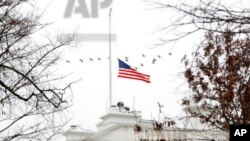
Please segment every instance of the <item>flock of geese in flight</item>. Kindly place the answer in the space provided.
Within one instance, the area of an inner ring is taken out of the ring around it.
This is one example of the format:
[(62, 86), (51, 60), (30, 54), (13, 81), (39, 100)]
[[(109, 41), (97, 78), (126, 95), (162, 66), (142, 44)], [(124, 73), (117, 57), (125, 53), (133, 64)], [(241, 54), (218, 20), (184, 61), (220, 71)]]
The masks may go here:
[[(104, 58), (98, 57), (94, 59), (93, 57), (88, 57), (90, 58), (83, 59), (79, 59), (80, 62), (83, 63), (86, 61), (94, 62), (95, 61), (100, 61), (104, 60)], [(155, 56), (157, 57), (152, 58), (151, 62), (152, 64), (156, 64), (158, 62), (156, 61), (162, 58), (162, 56), (160, 55)], [(122, 58), (124, 58), (124, 62), (125, 60), (129, 65), (129, 57), (126, 56)], [(142, 57), (145, 58), (146, 58), (146, 55), (145, 54), (141, 54)], [(71, 63), (71, 61), (69, 60), (64, 60), (68, 63)], [(145, 65), (142, 63), (140, 63), (140, 66), (142, 67)], [(171, 53), (168, 54), (171, 56)], [(106, 58), (109, 60), (109, 57)], [(136, 66), (135, 69), (138, 69)]]

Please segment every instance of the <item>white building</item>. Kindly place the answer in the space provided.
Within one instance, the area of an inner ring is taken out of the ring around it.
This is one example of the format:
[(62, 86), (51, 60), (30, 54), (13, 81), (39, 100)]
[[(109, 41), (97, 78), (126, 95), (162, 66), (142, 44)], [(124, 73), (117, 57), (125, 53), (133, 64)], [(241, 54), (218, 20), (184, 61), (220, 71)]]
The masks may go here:
[(108, 111), (105, 115), (101, 117), (102, 121), (97, 124), (97, 132), (85, 131), (82, 130), (76, 126), (72, 126), (71, 129), (64, 133), (67, 141), (164, 141), (164, 139), (168, 141), (197, 141), (203, 140), (218, 141), (223, 141), (228, 140), (228, 136), (225, 132), (213, 130), (196, 130), (179, 128), (169, 127), (165, 128), (163, 132), (157, 132), (153, 130), (152, 121), (150, 120), (140, 120), (140, 126), (142, 127), (143, 131), (135, 135), (134, 128), (135, 124), (138, 123), (138, 116), (132, 112), (127, 109), (123, 107), (118, 108), (113, 106)]

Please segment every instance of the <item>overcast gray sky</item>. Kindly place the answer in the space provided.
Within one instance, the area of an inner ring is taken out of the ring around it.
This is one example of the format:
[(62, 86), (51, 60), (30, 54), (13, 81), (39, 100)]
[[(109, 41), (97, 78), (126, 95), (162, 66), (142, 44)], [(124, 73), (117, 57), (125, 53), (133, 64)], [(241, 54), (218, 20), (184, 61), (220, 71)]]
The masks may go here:
[[(108, 34), (108, 18), (109, 8), (113, 7), (112, 18), (112, 32), (117, 37), (116, 41), (112, 42), (113, 62), (113, 81), (114, 105), (119, 101), (123, 101), (127, 107), (133, 108), (133, 100), (135, 96), (135, 109), (142, 111), (143, 118), (150, 119), (152, 117), (157, 118), (158, 113), (157, 102), (165, 106), (163, 110), (170, 117), (178, 116), (182, 110), (180, 103), (186, 88), (183, 79), (180, 74), (184, 69), (183, 65), (180, 63), (180, 59), (193, 48), (194, 43), (188, 44), (187, 39), (175, 45), (169, 44), (162, 47), (157, 47), (153, 44), (157, 43), (159, 38), (163, 36), (170, 36), (168, 33), (162, 32), (155, 33), (156, 30), (165, 25), (169, 24), (171, 18), (170, 14), (163, 10), (151, 10), (151, 6), (141, 0), (115, 0), (108, 8), (99, 9), (99, 15), (95, 18), (86, 18), (79, 14), (73, 12), (71, 17), (67, 18), (64, 17), (68, 2), (68, 0), (50, 0), (45, 2), (41, 0), (38, 4), (41, 9), (47, 8), (43, 15), (42, 22), (54, 23), (46, 28), (45, 33), (56, 33), (62, 31), (68, 33), (76, 31), (80, 34)], [(108, 95), (109, 91), (108, 86), (108, 41), (98, 41), (88, 42), (84, 41), (78, 43), (76, 48), (65, 49), (66, 53), (64, 53), (63, 59), (59, 64), (59, 73), (66, 74), (70, 73), (70, 80), (83, 79), (73, 86), (73, 105), (68, 114), (73, 118), (71, 124), (81, 125), (83, 129), (95, 130), (95, 124), (100, 121), (99, 117), (105, 114), (108, 101)], [(151, 75), (151, 84), (140, 81), (120, 78), (117, 77), (117, 57), (125, 61), (125, 56), (129, 58), (128, 64), (133, 67), (137, 67), (140, 72)], [(78, 0), (76, 0), (74, 8), (79, 5)], [(89, 1), (87, 2), (89, 12), (91, 8)], [(156, 59), (155, 65), (151, 62), (154, 58)], [(90, 57), (94, 61), (89, 61)], [(171, 57), (168, 52), (172, 53)], [(145, 57), (141, 56), (145, 53)], [(79, 60), (82, 59), (83, 63)], [(66, 62), (67, 59), (70, 63)]]
[[(116, 36), (116, 40), (112, 42), (113, 62), (113, 82), (114, 104), (119, 101), (123, 101), (127, 107), (133, 108), (133, 100), (135, 96), (135, 109), (142, 111), (142, 116), (146, 119), (157, 118), (158, 113), (157, 102), (165, 106), (163, 110), (166, 115), (170, 117), (180, 116), (182, 111), (181, 100), (187, 93), (187, 87), (181, 74), (184, 70), (184, 66), (180, 61), (185, 54), (189, 54), (194, 49), (199, 37), (192, 37), (182, 40), (174, 45), (168, 44), (159, 47), (155, 46), (161, 37), (171, 37), (173, 33), (161, 32), (155, 32), (161, 27), (170, 23), (174, 15), (168, 11), (162, 10), (153, 10), (151, 6), (141, 0), (113, 0), (111, 5), (102, 8), (100, 2), (105, 1), (97, 0), (97, 11), (94, 11), (91, 5), (91, 0), (86, 0), (89, 14), (94, 14), (94, 18), (92, 17), (87, 18), (78, 13), (73, 12), (70, 17), (65, 18), (65, 12), (70, 3), (66, 0), (50, 0), (46, 1), (39, 1), (37, 5), (43, 10), (46, 9), (41, 21), (44, 22), (54, 23), (47, 27), (44, 33), (48, 34), (61, 32), (70, 33), (77, 31), (78, 34), (99, 34), (103, 35), (108, 33), (108, 21), (109, 8), (112, 7), (112, 33)], [(69, 80), (83, 79), (73, 86), (73, 105), (68, 114), (72, 117), (71, 124), (76, 124), (87, 130), (96, 130), (95, 124), (100, 121), (99, 117), (105, 114), (108, 101), (109, 87), (108, 82), (108, 41), (85, 41), (77, 43), (77, 47), (65, 49), (63, 59), (59, 64), (59, 74), (71, 74)], [(125, 57), (129, 58), (128, 64), (133, 67), (137, 67), (140, 72), (151, 75), (151, 84), (140, 81), (120, 78), (117, 77), (117, 57), (125, 61)], [(79, 6), (78, 0), (74, 1), (73, 10)], [(155, 63), (152, 63), (153, 59), (157, 59)], [(146, 55), (143, 58), (142, 54)], [(90, 57), (93, 61), (89, 60)], [(170, 51), (172, 55), (169, 55)]]

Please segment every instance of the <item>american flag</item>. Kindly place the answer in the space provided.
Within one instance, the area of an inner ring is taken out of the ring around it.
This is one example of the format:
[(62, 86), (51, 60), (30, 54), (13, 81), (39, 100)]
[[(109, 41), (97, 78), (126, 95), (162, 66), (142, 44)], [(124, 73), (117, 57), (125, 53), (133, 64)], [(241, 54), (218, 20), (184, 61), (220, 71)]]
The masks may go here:
[(119, 64), (119, 70), (118, 77), (131, 79), (140, 80), (145, 82), (150, 83), (150, 75), (144, 74), (139, 72), (135, 69), (131, 68), (131, 66), (130, 66), (124, 62), (119, 59), (118, 58)]

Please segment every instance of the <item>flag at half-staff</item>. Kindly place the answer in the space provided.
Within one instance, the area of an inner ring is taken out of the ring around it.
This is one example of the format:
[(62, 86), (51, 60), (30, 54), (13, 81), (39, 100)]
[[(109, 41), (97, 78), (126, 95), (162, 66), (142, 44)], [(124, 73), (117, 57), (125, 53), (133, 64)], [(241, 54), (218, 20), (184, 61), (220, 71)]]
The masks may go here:
[(144, 74), (139, 72), (135, 69), (130, 66), (124, 62), (122, 60), (118, 59), (119, 64), (119, 68), (118, 77), (130, 79), (139, 80), (149, 83), (150, 83), (150, 75)]

